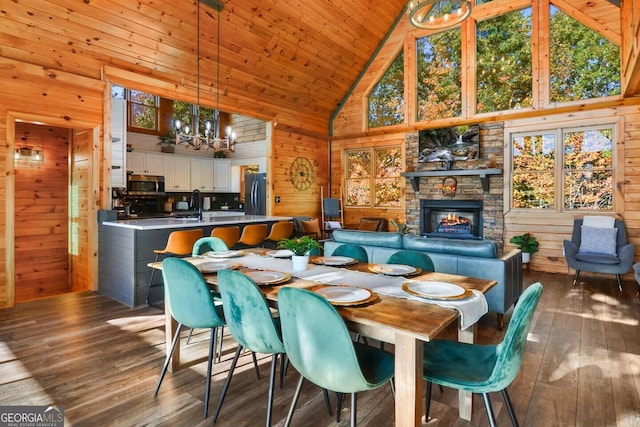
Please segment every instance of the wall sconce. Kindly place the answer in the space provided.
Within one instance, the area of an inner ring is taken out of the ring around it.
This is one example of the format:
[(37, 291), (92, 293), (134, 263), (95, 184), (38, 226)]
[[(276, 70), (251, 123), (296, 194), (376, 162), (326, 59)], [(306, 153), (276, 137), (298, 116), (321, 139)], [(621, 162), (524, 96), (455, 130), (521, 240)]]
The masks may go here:
[(39, 163), (43, 161), (44, 157), (40, 149), (34, 149), (27, 147), (22, 147), (20, 148), (16, 148), (14, 152), (14, 160), (18, 161), (22, 161), (35, 162)]

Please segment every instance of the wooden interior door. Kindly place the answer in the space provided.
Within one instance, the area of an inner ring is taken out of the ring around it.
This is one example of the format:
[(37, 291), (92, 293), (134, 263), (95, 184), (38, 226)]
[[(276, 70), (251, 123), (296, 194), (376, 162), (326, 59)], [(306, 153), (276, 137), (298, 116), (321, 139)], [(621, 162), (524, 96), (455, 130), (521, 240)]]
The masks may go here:
[(15, 241), (15, 303), (18, 303), (67, 292), (72, 288), (69, 278), (68, 219), (69, 165), (68, 158), (71, 129), (16, 122), (15, 143), (16, 149), (39, 149), (43, 157), (43, 162), (25, 158), (15, 160), (15, 214), (14, 219)]

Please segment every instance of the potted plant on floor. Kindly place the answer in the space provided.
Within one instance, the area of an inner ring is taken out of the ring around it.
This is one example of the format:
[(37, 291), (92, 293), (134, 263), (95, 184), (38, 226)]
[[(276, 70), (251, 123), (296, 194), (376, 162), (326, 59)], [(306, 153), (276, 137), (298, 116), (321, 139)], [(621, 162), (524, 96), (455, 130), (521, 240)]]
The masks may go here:
[(519, 249), (522, 251), (522, 259), (525, 264), (529, 263), (531, 254), (536, 253), (539, 249), (539, 244), (535, 236), (534, 236), (529, 233), (525, 233), (525, 234), (513, 236), (510, 240), (510, 243), (514, 244)]
[(278, 249), (288, 249), (293, 253), (292, 255), (293, 271), (302, 271), (306, 270), (309, 259), (310, 252), (321, 247), (318, 241), (308, 236), (301, 236), (288, 239), (283, 239), (278, 242)]

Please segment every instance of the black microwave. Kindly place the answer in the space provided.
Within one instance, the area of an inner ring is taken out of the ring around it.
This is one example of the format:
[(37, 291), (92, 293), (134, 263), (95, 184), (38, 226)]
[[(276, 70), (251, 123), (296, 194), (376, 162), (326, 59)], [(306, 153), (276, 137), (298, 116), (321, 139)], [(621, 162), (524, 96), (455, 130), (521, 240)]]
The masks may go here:
[(161, 196), (165, 195), (165, 187), (164, 176), (129, 174), (127, 180), (127, 194), (130, 196)]

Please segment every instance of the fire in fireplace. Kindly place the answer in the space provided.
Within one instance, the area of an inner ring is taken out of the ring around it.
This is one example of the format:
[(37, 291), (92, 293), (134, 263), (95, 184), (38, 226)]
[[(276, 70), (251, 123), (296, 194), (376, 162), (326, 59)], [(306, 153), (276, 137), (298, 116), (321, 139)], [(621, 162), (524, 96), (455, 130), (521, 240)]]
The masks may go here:
[(420, 227), (421, 235), (429, 237), (443, 237), (461, 239), (482, 239), (482, 216), (483, 202), (480, 200), (460, 200), (456, 201), (442, 200), (420, 200), (420, 207), (421, 212), (420, 219)]

